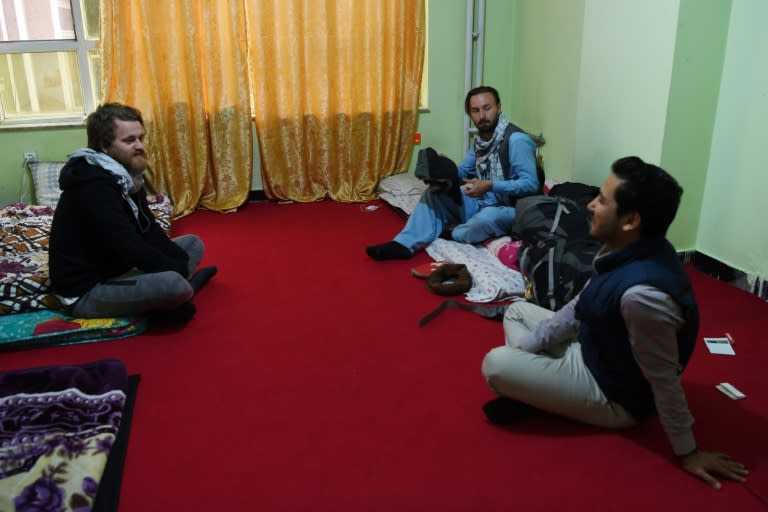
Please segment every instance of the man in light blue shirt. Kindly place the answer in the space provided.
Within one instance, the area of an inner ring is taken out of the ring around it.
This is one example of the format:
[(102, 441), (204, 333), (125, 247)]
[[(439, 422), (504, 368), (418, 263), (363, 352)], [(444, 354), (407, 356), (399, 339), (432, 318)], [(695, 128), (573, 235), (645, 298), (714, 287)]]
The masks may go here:
[(392, 241), (366, 247), (366, 253), (375, 260), (407, 259), (440, 236), (449, 237), (456, 241), (468, 243), (479, 243), (487, 239), (508, 234), (512, 229), (516, 214), (514, 204), (517, 198), (539, 193), (542, 185), (537, 175), (536, 144), (531, 136), (509, 122), (502, 113), (499, 94), (493, 87), (481, 86), (469, 91), (465, 99), (465, 110), (478, 130), (471, 147), (458, 167), (448, 158), (438, 154), (431, 148), (420, 151), (416, 174), (429, 184), (403, 229)]

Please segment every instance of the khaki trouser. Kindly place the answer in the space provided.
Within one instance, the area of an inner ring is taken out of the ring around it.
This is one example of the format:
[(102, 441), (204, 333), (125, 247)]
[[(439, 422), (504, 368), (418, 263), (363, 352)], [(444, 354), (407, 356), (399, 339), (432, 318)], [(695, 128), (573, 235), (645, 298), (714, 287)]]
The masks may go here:
[(499, 394), (531, 405), (539, 409), (570, 418), (584, 423), (607, 428), (626, 428), (636, 424), (634, 418), (620, 405), (607, 399), (584, 362), (581, 353), (581, 344), (572, 339), (561, 346), (550, 349), (551, 354), (527, 352), (516, 347), (515, 341), (533, 330), (538, 323), (552, 316), (553, 312), (530, 303), (520, 301), (510, 305), (505, 314), (504, 325), (506, 345), (491, 350), (483, 359), (482, 372), (491, 389)]

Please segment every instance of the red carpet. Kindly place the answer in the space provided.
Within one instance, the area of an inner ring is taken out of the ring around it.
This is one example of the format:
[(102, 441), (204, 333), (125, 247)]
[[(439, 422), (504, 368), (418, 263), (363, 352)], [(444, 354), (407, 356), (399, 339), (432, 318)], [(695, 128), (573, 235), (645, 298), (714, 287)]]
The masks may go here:
[[(390, 240), (404, 222), (388, 206), (369, 213), (359, 205), (328, 202), (306, 204), (255, 203), (232, 215), (198, 212), (177, 222), (174, 234), (199, 233), (209, 249), (203, 264), (218, 264), (219, 273), (196, 299), (198, 316), (186, 327), (157, 329), (127, 340), (10, 353), (0, 356), (0, 370), (83, 362), (112, 356), (124, 361), (130, 373), (141, 374), (121, 492), (121, 511), (502, 511), (599, 510), (603, 511), (720, 510), (757, 511), (768, 509), (768, 457), (764, 371), (768, 364), (766, 333), (767, 303), (691, 269), (704, 320), (700, 336), (722, 336), (727, 330), (737, 340), (735, 357), (709, 355), (701, 341), (684, 377), (701, 448), (723, 451), (746, 463), (751, 471), (747, 484), (727, 483), (717, 492), (677, 468), (656, 419), (625, 433), (606, 432), (550, 416), (534, 416), (507, 430), (488, 425), (480, 406), (492, 397), (480, 374), (480, 361), (489, 349), (504, 342), (500, 324), (460, 310), (448, 310), (421, 329), (417, 321), (442, 301), (408, 273), (411, 266), (430, 260), (424, 253), (410, 261), (376, 263), (363, 254), (364, 245)], [(745, 400), (732, 401), (713, 388), (726, 380), (748, 395)]]

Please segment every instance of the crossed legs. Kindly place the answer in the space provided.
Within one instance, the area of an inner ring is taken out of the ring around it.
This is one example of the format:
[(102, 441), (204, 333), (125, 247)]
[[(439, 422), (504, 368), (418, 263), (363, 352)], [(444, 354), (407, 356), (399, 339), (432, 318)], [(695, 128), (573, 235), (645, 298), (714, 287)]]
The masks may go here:
[(177, 272), (170, 271), (147, 274), (134, 269), (125, 274), (96, 285), (79, 299), (74, 305), (72, 313), (76, 317), (91, 318), (139, 315), (154, 311), (171, 311), (188, 304), (180, 316), (188, 320), (194, 313), (194, 306), (190, 302), (196, 290), (216, 273), (215, 267), (209, 267), (192, 274), (202, 258), (204, 251), (203, 242), (195, 235), (185, 235), (172, 240), (188, 253), (189, 259), (189, 272), (192, 276), (189, 281)]
[(559, 347), (552, 347), (551, 353), (563, 354), (559, 357), (544, 353), (531, 353), (517, 347), (516, 341), (526, 334), (533, 331), (538, 323), (550, 317), (553, 313), (530, 303), (518, 302), (509, 307), (505, 320), (511, 318), (511, 322), (505, 321), (506, 345), (491, 350), (485, 357), (482, 364), (482, 372), (491, 389), (498, 394), (532, 406), (536, 408), (592, 425), (615, 429), (626, 428), (636, 424), (634, 418), (621, 406), (607, 399), (584, 362), (581, 352), (581, 345), (575, 341), (566, 343)]

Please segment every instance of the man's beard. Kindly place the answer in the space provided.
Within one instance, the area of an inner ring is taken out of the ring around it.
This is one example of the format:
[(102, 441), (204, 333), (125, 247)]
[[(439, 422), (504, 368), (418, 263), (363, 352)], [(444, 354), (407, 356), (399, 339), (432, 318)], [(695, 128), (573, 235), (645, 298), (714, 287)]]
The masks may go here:
[(476, 125), (479, 134), (482, 136), (484, 135), (489, 136), (493, 134), (498, 124), (498, 116), (494, 121), (484, 125)]
[[(136, 155), (124, 166), (128, 172), (132, 176), (137, 176), (141, 174), (146, 170), (147, 164), (146, 156), (143, 154), (139, 155)], [(141, 161), (140, 163), (136, 161), (139, 156)]]

